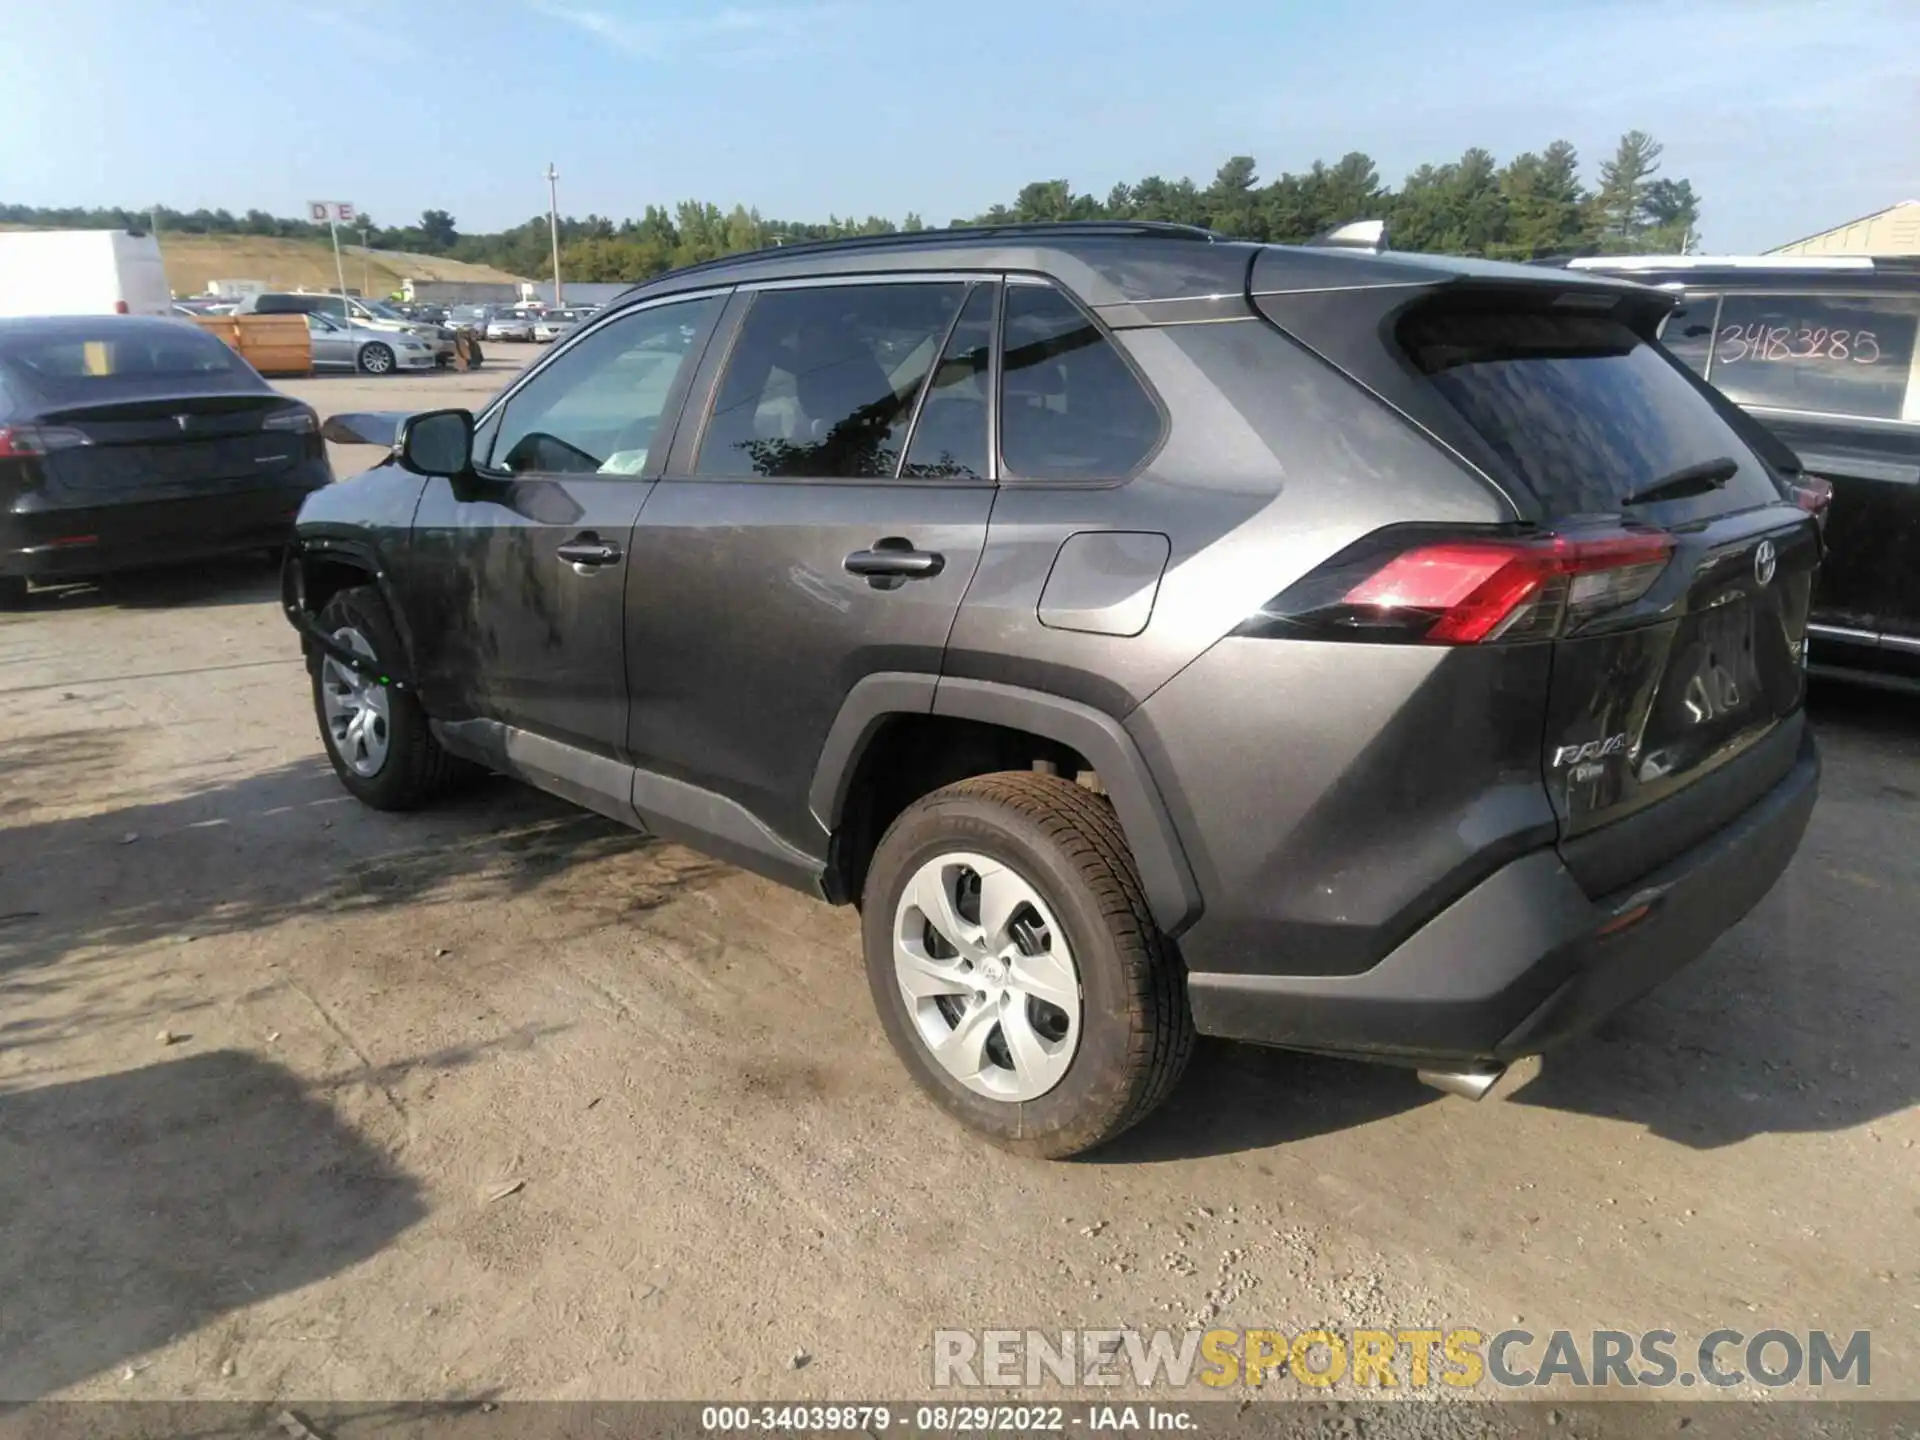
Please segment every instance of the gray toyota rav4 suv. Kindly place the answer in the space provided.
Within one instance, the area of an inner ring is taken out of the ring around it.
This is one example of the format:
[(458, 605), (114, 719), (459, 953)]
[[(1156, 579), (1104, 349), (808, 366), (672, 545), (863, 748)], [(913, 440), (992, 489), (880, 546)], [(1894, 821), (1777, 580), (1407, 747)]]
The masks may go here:
[(413, 808), (472, 766), (509, 773), (642, 830), (679, 840), (861, 912), (866, 968), (883, 1027), (919, 1086), (952, 1115), (1010, 1150), (1065, 1157), (1116, 1136), (1169, 1094), (1199, 1033), (1414, 1066), (1448, 1090), (1481, 1093), (1508, 1063), (1598, 1020), (1693, 958), (1767, 893), (1793, 854), (1815, 799), (1819, 763), (1802, 712), (1807, 604), (1823, 540), (1788, 453), (1655, 340), (1671, 297), (1607, 277), (1428, 256), (1241, 244), (1173, 225), (1093, 224), (883, 236), (738, 256), (647, 282), (582, 326), (481, 411), (336, 418), (334, 436), (391, 441), (391, 459), (307, 502), (285, 573), (285, 609), (305, 641), (322, 740), (345, 787), (374, 807)]

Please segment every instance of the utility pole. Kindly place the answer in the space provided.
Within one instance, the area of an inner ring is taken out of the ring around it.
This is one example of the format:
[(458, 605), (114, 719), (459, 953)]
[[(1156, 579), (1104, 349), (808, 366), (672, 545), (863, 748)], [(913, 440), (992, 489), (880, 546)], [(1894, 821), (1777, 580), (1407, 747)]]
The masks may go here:
[(545, 176), (549, 184), (550, 199), (549, 212), (553, 269), (553, 306), (557, 309), (563, 305), (560, 266), (560, 249), (557, 208), (557, 169), (550, 160)]
[(370, 226), (363, 216), (361, 227), (363, 239), (363, 296), (370, 296)]

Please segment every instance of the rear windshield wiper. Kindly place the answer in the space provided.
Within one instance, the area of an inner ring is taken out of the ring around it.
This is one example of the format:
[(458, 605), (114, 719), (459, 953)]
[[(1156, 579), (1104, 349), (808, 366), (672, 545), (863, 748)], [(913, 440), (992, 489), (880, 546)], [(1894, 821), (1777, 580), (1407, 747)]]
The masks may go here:
[(1722, 488), (1739, 471), (1739, 463), (1734, 457), (1719, 457), (1679, 468), (1649, 485), (1628, 495), (1620, 502), (1623, 507), (1680, 498)]

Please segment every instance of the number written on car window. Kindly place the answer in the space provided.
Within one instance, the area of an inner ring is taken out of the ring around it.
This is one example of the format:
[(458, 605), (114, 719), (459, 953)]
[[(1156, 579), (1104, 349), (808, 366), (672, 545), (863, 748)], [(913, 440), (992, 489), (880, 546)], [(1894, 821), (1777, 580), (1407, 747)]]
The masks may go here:
[(1902, 416), (1920, 321), (1920, 299), (1902, 296), (1788, 295), (1728, 294), (1722, 300), (1714, 342), (1710, 380), (1738, 403), (1778, 409), (1895, 420)]

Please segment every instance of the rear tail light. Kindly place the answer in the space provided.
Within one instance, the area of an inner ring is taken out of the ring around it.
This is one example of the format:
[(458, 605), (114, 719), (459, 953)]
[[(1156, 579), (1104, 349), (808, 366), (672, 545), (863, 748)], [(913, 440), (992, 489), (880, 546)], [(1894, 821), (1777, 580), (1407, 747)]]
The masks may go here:
[(91, 439), (81, 430), (65, 426), (19, 425), (15, 426), (0, 426), (0, 458), (38, 457), (56, 451), (91, 445)]
[(1642, 597), (1666, 567), (1674, 546), (1672, 537), (1661, 531), (1620, 530), (1578, 535), (1435, 537), (1426, 533), (1387, 530), (1350, 548), (1278, 595), (1234, 631), (1241, 635), (1357, 640), (1381, 643), (1461, 645), (1553, 639), (1594, 615), (1628, 605)]
[(126, 300), (122, 299), (115, 302), (115, 313), (124, 315), (130, 313), (129, 303)]
[(263, 430), (286, 432), (305, 435), (318, 433), (319, 423), (315, 411), (303, 406), (295, 406), (268, 412), (261, 422)]
[(1800, 509), (1814, 515), (1823, 527), (1834, 495), (1831, 482), (1817, 477), (1800, 475), (1788, 484), (1789, 494)]

